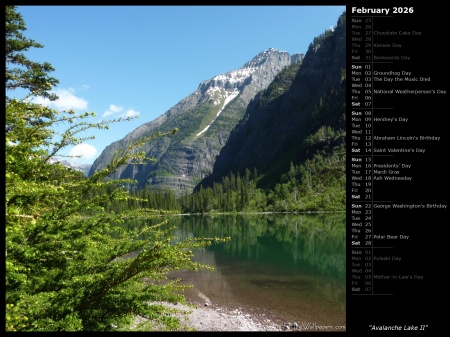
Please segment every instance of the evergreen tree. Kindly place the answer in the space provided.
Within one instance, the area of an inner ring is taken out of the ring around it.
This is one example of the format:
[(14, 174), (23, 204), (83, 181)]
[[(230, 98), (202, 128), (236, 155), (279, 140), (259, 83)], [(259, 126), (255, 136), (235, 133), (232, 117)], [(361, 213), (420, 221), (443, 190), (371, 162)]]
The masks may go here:
[[(77, 116), (73, 111), (59, 112), (30, 102), (28, 98), (39, 97), (55, 98), (50, 89), (57, 82), (47, 74), (54, 69), (48, 63), (38, 64), (29, 60), (21, 53), (31, 47), (42, 46), (21, 36), (26, 27), (15, 6), (6, 6), (6, 86), (9, 91), (20, 88), (30, 91), (24, 99), (6, 99), (6, 107), (5, 206), (5, 243), (6, 331), (97, 331), (126, 330), (138, 315), (149, 319), (147, 330), (157, 326), (168, 329), (176, 329), (179, 321), (169, 313), (174, 310), (160, 304), (148, 304), (156, 301), (185, 302), (184, 296), (178, 292), (184, 288), (177, 280), (167, 281), (166, 274), (172, 270), (184, 269), (195, 270), (209, 267), (192, 261), (192, 249), (209, 245), (213, 239), (191, 239), (172, 244), (167, 230), (162, 229), (163, 221), (158, 225), (137, 230), (124, 228), (121, 224), (126, 218), (145, 216), (152, 212), (146, 210), (123, 212), (116, 208), (113, 212), (107, 212), (104, 207), (119, 202), (138, 201), (126, 188), (134, 181), (106, 179), (119, 166), (132, 161), (136, 163), (145, 161), (145, 154), (138, 150), (142, 145), (155, 139), (158, 135), (139, 140), (124, 151), (123, 155), (115, 157), (107, 167), (88, 178), (53, 161), (59, 150), (79, 143), (76, 133), (91, 128), (108, 128), (108, 123), (86, 123), (85, 119), (96, 114), (88, 113)], [(72, 125), (56, 141), (53, 129), (62, 120)], [(144, 231), (147, 239), (138, 239)], [(137, 257), (126, 258), (133, 252)]]
[(6, 70), (5, 74), (6, 82), (6, 90), (9, 91), (19, 88), (26, 88), (34, 94), (54, 100), (57, 97), (51, 93), (52, 86), (56, 85), (60, 82), (52, 77), (48, 73), (55, 70), (48, 62), (40, 63), (29, 60), (23, 53), (32, 48), (43, 48), (43, 45), (36, 42), (23, 36), (22, 32), (26, 30), (25, 22), (14, 6), (6, 6), (5, 9), (5, 40)]

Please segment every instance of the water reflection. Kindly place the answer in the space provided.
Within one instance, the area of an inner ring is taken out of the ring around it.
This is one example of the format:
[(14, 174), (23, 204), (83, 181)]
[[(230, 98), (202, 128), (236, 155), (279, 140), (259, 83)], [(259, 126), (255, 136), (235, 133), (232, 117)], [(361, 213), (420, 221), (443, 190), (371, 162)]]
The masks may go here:
[(345, 325), (345, 270), (346, 266), (345, 249), (345, 214), (294, 215), (266, 214), (252, 215), (181, 216), (171, 217), (166, 228), (175, 226), (171, 233), (180, 240), (193, 237), (232, 237), (229, 242), (214, 244), (202, 250), (194, 251), (194, 260), (214, 267), (216, 271), (174, 272), (169, 276), (182, 278), (183, 282), (195, 286), (186, 292), (186, 297), (202, 302), (209, 302), (232, 307), (240, 307), (250, 311), (266, 312), (271, 317), (275, 316), (284, 321), (308, 322), (320, 325)]

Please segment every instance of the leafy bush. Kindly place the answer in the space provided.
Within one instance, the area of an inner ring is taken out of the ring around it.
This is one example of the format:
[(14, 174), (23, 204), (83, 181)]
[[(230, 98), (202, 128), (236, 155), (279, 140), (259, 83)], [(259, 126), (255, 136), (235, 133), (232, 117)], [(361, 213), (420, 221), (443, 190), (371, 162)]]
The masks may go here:
[[(129, 180), (117, 180), (105, 179), (119, 166), (129, 162), (138, 163), (147, 160), (139, 148), (158, 137), (168, 135), (176, 131), (162, 133), (139, 140), (113, 159), (107, 167), (88, 178), (55, 162), (58, 152), (65, 147), (78, 144), (83, 140), (76, 134), (92, 128), (108, 128), (109, 123), (125, 121), (120, 119), (109, 122), (89, 123), (84, 120), (96, 114), (87, 112), (79, 116), (73, 111), (57, 111), (32, 103), (30, 99), (37, 96), (56, 99), (50, 88), (59, 82), (47, 74), (54, 69), (48, 63), (40, 64), (28, 60), (23, 53), (30, 47), (43, 47), (20, 34), (26, 27), (15, 6), (6, 6), (6, 86), (9, 91), (19, 88), (30, 91), (26, 97), (18, 100), (6, 97), (6, 218), (5, 284), (6, 288), (6, 331), (97, 331), (126, 330), (137, 316), (149, 318), (147, 329), (176, 329), (179, 321), (169, 314), (174, 310), (160, 304), (148, 304), (156, 301), (185, 302), (178, 280), (167, 280), (169, 271), (183, 269), (193, 270), (210, 267), (191, 261), (193, 249), (227, 239), (194, 239), (171, 243), (172, 238), (160, 226), (165, 222), (138, 230), (126, 228), (120, 225), (127, 217), (154, 217), (155, 211), (148, 209), (108, 212), (102, 206), (113, 201), (135, 199), (122, 187), (134, 183)], [(70, 126), (64, 133), (57, 134), (54, 128), (63, 122)], [(140, 239), (144, 231), (147, 239)]]

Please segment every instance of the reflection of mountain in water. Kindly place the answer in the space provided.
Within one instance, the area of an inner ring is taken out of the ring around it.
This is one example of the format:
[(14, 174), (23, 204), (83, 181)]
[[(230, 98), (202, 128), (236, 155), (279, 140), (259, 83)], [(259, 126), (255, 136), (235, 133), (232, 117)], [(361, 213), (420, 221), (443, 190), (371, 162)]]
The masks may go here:
[(175, 226), (171, 233), (180, 239), (196, 237), (231, 237), (231, 241), (224, 243), (215, 243), (205, 249), (195, 251), (193, 260), (214, 267), (215, 271), (201, 270), (195, 272), (187, 271), (179, 271), (170, 274), (170, 278), (180, 278), (184, 284), (190, 284), (194, 287), (185, 291), (186, 297), (202, 303), (209, 303), (265, 312), (269, 315), (278, 314), (280, 319), (297, 321), (304, 320), (337, 325), (345, 323), (345, 215), (225, 215), (223, 216), (198, 216), (176, 217), (170, 220), (167, 226)]
[(255, 262), (260, 261), (268, 268), (273, 266), (306, 271), (314, 270), (326, 275), (333, 275), (339, 278), (344, 278), (346, 265), (345, 226), (345, 214), (323, 215), (307, 215), (229, 215), (204, 217), (200, 216), (179, 217), (170, 220), (169, 225), (178, 227), (173, 233), (181, 239), (189, 237), (231, 237), (231, 241), (224, 243), (214, 244), (206, 249), (214, 252), (216, 260), (224, 258), (223, 264), (232, 263), (228, 259), (249, 260), (249, 268), (256, 266)]

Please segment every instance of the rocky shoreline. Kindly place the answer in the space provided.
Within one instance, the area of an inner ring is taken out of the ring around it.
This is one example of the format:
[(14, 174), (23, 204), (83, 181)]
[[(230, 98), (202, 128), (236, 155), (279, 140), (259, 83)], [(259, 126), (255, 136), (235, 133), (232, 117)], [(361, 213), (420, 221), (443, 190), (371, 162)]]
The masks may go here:
[[(190, 312), (187, 315), (177, 314), (181, 321), (180, 328), (181, 331), (298, 331), (298, 325), (294, 322), (280, 322), (268, 317), (263, 313), (255, 313), (251, 314), (245, 311), (241, 308), (230, 308), (214, 305), (210, 303), (202, 303), (187, 301), (195, 307), (182, 304), (177, 304), (165, 303), (168, 307)], [(138, 323), (142, 320), (138, 318), (135, 323)]]

